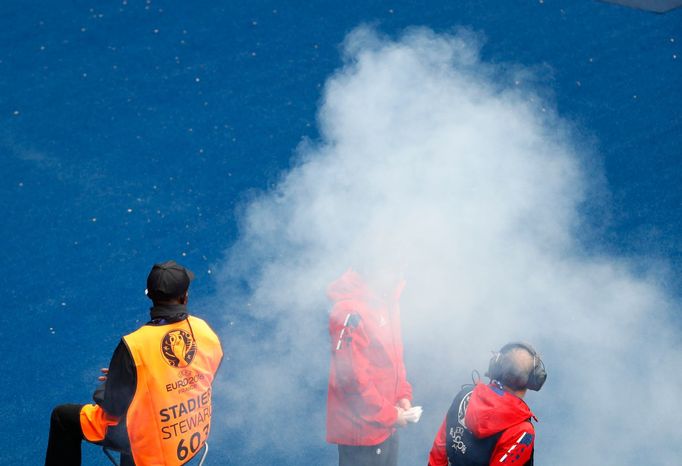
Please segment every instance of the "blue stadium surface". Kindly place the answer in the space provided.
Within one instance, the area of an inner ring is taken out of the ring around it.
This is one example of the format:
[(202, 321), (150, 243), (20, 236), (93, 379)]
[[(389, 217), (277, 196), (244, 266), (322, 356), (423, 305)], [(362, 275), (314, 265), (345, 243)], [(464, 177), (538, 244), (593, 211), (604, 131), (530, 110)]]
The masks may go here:
[[(532, 88), (572, 130), (572, 143), (585, 158), (594, 188), (579, 208), (583, 223), (577, 234), (584, 256), (619, 257), (666, 295), (671, 305), (661, 318), (672, 331), (670, 358), (661, 361), (660, 373), (682, 368), (680, 303), (682, 287), (682, 9), (657, 14), (599, 1), (540, 0), (283, 2), (263, 0), (236, 2), (162, 0), (70, 1), (5, 0), (0, 18), (0, 201), (3, 241), (1, 290), (5, 300), (0, 333), (6, 352), (2, 385), (6, 400), (1, 406), (0, 464), (38, 465), (43, 462), (51, 408), (61, 402), (89, 402), (100, 367), (105, 367), (120, 337), (146, 321), (149, 304), (144, 294), (144, 281), (152, 263), (173, 258), (195, 271), (191, 309), (214, 324), (230, 354), (231, 325), (240, 321), (257, 346), (273, 330), (245, 307), (220, 300), (225, 288), (241, 286), (222, 279), (231, 249), (243, 233), (238, 219), (257, 197), (273, 191), (295, 164), (300, 144), (315, 144), (321, 137), (319, 114), (327, 81), (346, 64), (342, 45), (350, 33), (364, 24), (386, 41), (398, 41), (410, 27), (426, 27), (437, 36), (474, 35), (480, 46), (480, 61), (498, 70), (528, 69)], [(324, 442), (325, 377), (322, 373), (306, 395), (309, 411), (323, 416), (310, 421), (308, 441), (281, 446), (277, 441), (289, 420), (234, 404), (230, 395), (216, 396), (211, 447), (206, 464), (334, 465), (337, 450)], [(578, 440), (583, 421), (619, 430), (609, 418), (613, 405), (590, 419), (575, 420), (551, 404), (550, 391), (533, 396), (539, 411), (555, 422), (539, 423), (537, 460), (541, 464), (577, 464), (571, 458), (557, 456), (569, 449), (552, 429), (562, 415)], [(420, 435), (403, 434), (401, 464), (423, 464), (446, 405), (439, 399), (419, 425)], [(249, 383), (237, 374), (249, 368), (249, 359), (227, 356), (218, 383)], [(84, 464), (105, 465), (108, 461), (97, 447), (84, 446)], [(603, 460), (611, 446), (586, 443), (578, 448)], [(668, 451), (650, 464), (668, 464), (682, 452), (671, 442)], [(270, 432), (258, 448), (247, 447), (250, 432)], [(422, 350), (406, 345), (408, 372)], [(645, 451), (628, 455), (636, 465), (649, 456)], [(548, 384), (575, 383), (551, 375)], [(325, 332), (324, 312), (320, 312), (319, 329)], [(320, 348), (321, 360), (327, 357), (327, 348)]]

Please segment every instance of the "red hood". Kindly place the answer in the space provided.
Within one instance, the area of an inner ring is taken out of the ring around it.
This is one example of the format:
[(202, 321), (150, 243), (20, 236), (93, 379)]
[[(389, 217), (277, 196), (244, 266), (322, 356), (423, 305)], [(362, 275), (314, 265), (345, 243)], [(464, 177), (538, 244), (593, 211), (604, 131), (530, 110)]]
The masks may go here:
[(526, 403), (520, 398), (510, 393), (503, 391), (497, 387), (480, 383), (475, 387), (466, 411), (465, 422), (468, 429), (478, 438), (484, 438), (497, 433), (531, 418), (533, 415)]
[[(331, 301), (336, 302), (347, 300), (361, 300), (370, 302), (377, 301), (384, 301), (387, 297), (382, 297), (371, 290), (360, 275), (352, 269), (348, 269), (340, 278), (330, 284), (327, 290), (328, 297)], [(405, 280), (399, 280), (391, 291), (387, 296), (389, 299), (398, 300), (405, 285)]]
[(327, 290), (327, 294), (330, 300), (334, 302), (351, 299), (357, 299), (368, 298), (371, 294), (368, 288), (363, 281), (359, 274), (351, 269), (348, 269), (340, 278), (330, 284)]

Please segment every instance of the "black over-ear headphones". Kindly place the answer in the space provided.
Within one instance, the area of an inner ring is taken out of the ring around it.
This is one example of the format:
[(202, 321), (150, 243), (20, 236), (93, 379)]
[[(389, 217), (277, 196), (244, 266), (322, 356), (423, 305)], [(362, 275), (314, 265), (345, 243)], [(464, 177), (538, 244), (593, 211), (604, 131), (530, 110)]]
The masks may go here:
[[(537, 353), (531, 345), (523, 342), (512, 342), (505, 345), (490, 359), (488, 371), (486, 375), (492, 380), (496, 380), (506, 385), (515, 390), (527, 389), (537, 391), (541, 389), (547, 377), (547, 375), (544, 364)], [(517, 377), (511, 377), (508, 373), (509, 367), (509, 361), (503, 356), (514, 348), (522, 348), (529, 352), (533, 357), (533, 368), (525, 381)]]

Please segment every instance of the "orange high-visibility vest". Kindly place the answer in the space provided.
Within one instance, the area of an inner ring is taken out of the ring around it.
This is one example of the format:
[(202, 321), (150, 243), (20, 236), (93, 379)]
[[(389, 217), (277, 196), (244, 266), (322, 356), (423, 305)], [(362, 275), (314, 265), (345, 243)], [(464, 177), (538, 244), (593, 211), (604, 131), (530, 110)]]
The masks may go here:
[(123, 338), (135, 362), (137, 373), (137, 384), (136, 391), (126, 416), (126, 423), (133, 458), (137, 466), (174, 466), (183, 464), (191, 459), (203, 446), (210, 432), (211, 409), (211, 385), (223, 355), (218, 337), (204, 321), (191, 315), (188, 319), (171, 324), (158, 326), (147, 325)]
[[(160, 326), (146, 325), (123, 338), (136, 366), (137, 382), (136, 390), (126, 415), (126, 424), (132, 455), (137, 466), (176, 466), (186, 463), (202, 448), (210, 432), (211, 408), (211, 385), (223, 355), (218, 337), (202, 319), (191, 316), (186, 320)], [(103, 439), (109, 426), (117, 424), (119, 420), (105, 413), (101, 407), (93, 404), (84, 406), (80, 414), (81, 428), (86, 439), (95, 442)]]
[[(211, 384), (223, 356), (218, 337), (204, 321), (196, 317), (189, 317), (189, 322), (185, 320), (161, 326), (146, 325), (123, 338), (134, 361), (137, 374), (137, 386), (126, 415), (126, 427), (135, 464), (139, 466), (176, 466), (187, 462), (199, 451), (208, 437), (211, 424)], [(91, 442), (103, 441), (109, 427), (118, 424), (119, 419), (109, 415), (98, 404), (84, 405), (80, 413), (80, 422), (84, 437)]]

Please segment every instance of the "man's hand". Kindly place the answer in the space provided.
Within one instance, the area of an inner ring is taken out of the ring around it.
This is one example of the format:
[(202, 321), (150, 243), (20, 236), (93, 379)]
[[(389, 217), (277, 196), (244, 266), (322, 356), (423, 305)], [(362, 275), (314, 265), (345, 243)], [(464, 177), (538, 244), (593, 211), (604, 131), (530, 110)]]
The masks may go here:
[(409, 410), (412, 406), (410, 400), (406, 399), (407, 398), (403, 398), (398, 401), (398, 407), (402, 408), (404, 410)]
[(407, 425), (408, 422), (407, 417), (407, 412), (403, 409), (399, 407), (396, 406), (396, 411), (397, 409), (398, 415), (395, 424), (395, 425), (399, 427), (403, 427)]
[(103, 375), (99, 376), (98, 379), (99, 381), (104, 382), (107, 380), (107, 376), (109, 372), (109, 369), (107, 368), (102, 368), (100, 369)]

